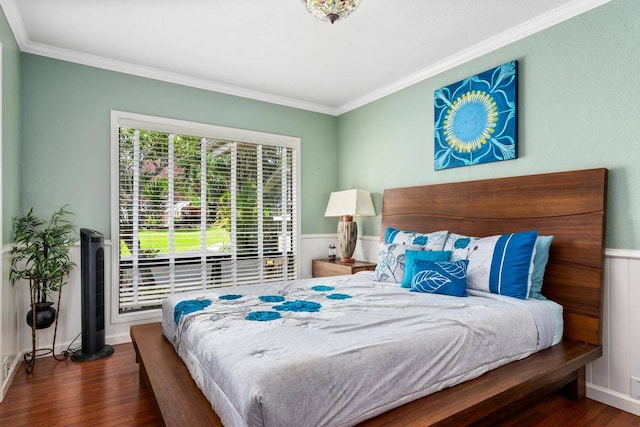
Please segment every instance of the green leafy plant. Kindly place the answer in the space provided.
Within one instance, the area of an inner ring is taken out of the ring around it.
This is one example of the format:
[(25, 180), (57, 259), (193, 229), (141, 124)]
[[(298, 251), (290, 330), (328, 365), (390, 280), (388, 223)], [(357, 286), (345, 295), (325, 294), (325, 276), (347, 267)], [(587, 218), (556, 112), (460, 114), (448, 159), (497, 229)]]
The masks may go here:
[(52, 291), (59, 291), (61, 287), (65, 285), (69, 273), (76, 264), (69, 259), (69, 248), (78, 241), (76, 226), (66, 219), (67, 215), (72, 214), (65, 205), (56, 212), (47, 220), (39, 218), (33, 214), (33, 207), (25, 216), (13, 219), (13, 228), (15, 239), (15, 244), (11, 252), (12, 260), (9, 277), (13, 284), (22, 279), (29, 279), (36, 288), (37, 296), (36, 302), (45, 302)]

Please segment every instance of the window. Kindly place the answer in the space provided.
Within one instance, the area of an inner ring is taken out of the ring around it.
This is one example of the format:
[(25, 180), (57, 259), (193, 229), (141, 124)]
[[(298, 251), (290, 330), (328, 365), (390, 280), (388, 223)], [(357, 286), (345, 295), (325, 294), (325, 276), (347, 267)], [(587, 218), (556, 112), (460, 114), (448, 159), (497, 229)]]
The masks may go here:
[(297, 277), (298, 218), (297, 173), (299, 139), (119, 112), (112, 112), (112, 190), (113, 194), (112, 239), (114, 266), (113, 277), (118, 277), (117, 314), (157, 308), (170, 293), (240, 284), (291, 280)]

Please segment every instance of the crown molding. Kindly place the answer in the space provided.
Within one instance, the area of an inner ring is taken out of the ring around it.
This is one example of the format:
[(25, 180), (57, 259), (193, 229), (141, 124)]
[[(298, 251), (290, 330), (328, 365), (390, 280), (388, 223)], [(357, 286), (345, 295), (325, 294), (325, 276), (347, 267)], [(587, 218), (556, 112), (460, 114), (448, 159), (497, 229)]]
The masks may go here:
[(572, 2), (548, 12), (496, 36), (470, 47), (435, 64), (382, 87), (361, 97), (337, 107), (337, 115), (343, 114), (415, 84), (468, 62), (503, 47), (572, 18), (611, 1), (612, 0), (576, 0)]
[(337, 107), (323, 105), (226, 84), (214, 81), (129, 63), (34, 42), (29, 39), (15, 0), (0, 0), (0, 3), (21, 51), (33, 54), (108, 70), (181, 85), (255, 100), (334, 116), (343, 114), (470, 61), (595, 8), (610, 2), (612, 0), (575, 0), (503, 33), (477, 44), (424, 69), (393, 82), (354, 100)]
[(178, 73), (167, 71), (152, 67), (143, 66), (100, 56), (69, 50), (35, 42), (27, 41), (24, 46), (23, 52), (103, 69), (161, 81), (215, 92), (274, 104), (331, 115), (336, 115), (335, 108), (286, 97), (240, 87)]
[(0, 7), (3, 11), (19, 47), (21, 51), (24, 51), (25, 44), (28, 40), (28, 36), (21, 16), (16, 3), (15, 0), (0, 0)]

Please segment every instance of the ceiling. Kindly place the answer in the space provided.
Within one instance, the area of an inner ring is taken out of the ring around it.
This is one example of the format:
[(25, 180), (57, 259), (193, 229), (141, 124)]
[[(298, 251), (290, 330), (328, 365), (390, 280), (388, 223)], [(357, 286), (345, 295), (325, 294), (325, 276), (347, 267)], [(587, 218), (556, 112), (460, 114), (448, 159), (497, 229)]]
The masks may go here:
[(306, 11), (300, 0), (0, 0), (1, 5), (22, 51), (147, 77), (330, 114), (340, 114), (594, 8), (611, 0), (363, 0), (359, 8), (345, 20), (332, 24), (318, 20)]

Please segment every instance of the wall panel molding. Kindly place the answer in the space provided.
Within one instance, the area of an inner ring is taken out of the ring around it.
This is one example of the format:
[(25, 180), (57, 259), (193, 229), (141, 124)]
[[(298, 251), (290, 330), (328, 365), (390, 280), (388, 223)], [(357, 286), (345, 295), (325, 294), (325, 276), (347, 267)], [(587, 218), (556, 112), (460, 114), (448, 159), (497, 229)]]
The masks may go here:
[(11, 252), (12, 245), (3, 245), (1, 250), (2, 262), (2, 277), (0, 293), (0, 385), (0, 402), (2, 401), (8, 390), (12, 380), (17, 370), (20, 365), (22, 352), (20, 350), (19, 329), (16, 300), (17, 288), (10, 283), (8, 275), (11, 263)]
[[(640, 335), (633, 331), (640, 331), (640, 312), (636, 308), (640, 303), (640, 251), (630, 250), (606, 249), (605, 254), (605, 291), (603, 313), (603, 357), (587, 366), (587, 397), (640, 416), (640, 400), (630, 397), (630, 376), (640, 377)], [(19, 337), (29, 337), (30, 331), (26, 323), (17, 321), (26, 311), (21, 293), (14, 290), (10, 300), (6, 298), (6, 291), (19, 289), (8, 285), (7, 262), (5, 262), (3, 290), (3, 303), (13, 311), (8, 322), (3, 321), (3, 337), (10, 336), (10, 346), (20, 349), (13, 360), (9, 362), (12, 366), (8, 375), (13, 374), (19, 365), (20, 356), (25, 350), (29, 340)], [(66, 302), (61, 321), (56, 351), (66, 348), (77, 332), (81, 317), (79, 303), (80, 275), (78, 270), (71, 275), (66, 295)], [(336, 242), (336, 234), (312, 234), (301, 236), (300, 261), (300, 278), (311, 278), (311, 259), (326, 258), (328, 245)], [(155, 318), (135, 322), (114, 324), (110, 322), (106, 325), (106, 342), (112, 345), (130, 341), (129, 327), (133, 324), (160, 320)], [(360, 236), (354, 256), (364, 261), (377, 262), (379, 236)], [(72, 260), (79, 262), (79, 247), (73, 247)], [(11, 247), (7, 245), (1, 250), (6, 261)], [(5, 331), (7, 327), (15, 329), (13, 333)], [(42, 336), (45, 340), (51, 337)]]

